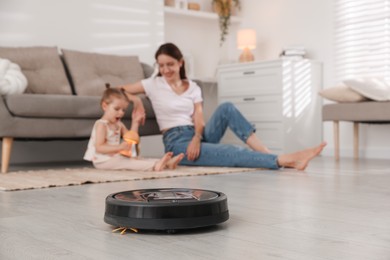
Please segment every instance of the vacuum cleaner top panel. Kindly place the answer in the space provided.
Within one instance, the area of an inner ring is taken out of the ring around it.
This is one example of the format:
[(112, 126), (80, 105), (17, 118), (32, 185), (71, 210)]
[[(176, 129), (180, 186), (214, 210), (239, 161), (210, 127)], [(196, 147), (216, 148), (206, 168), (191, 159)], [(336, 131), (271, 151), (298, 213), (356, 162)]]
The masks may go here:
[(149, 189), (147, 190), (136, 190), (123, 192), (113, 195), (113, 199), (114, 198), (120, 201), (129, 202), (135, 202), (159, 204), (183, 203), (207, 201), (219, 198), (219, 194), (213, 191), (202, 190), (192, 189)]

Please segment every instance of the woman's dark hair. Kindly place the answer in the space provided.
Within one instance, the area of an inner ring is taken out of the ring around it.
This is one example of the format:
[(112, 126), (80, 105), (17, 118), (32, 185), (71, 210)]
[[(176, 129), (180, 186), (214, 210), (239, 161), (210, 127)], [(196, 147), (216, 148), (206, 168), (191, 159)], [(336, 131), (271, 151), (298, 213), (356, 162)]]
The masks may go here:
[[(186, 73), (185, 70), (185, 63), (183, 57), (183, 56), (180, 50), (175, 44), (171, 43), (165, 43), (159, 47), (155, 54), (155, 56), (156, 62), (159, 55), (164, 54), (169, 56), (179, 61), (183, 60), (183, 63), (180, 69), (180, 78), (183, 79), (187, 79)], [(160, 70), (157, 76), (161, 76)]]

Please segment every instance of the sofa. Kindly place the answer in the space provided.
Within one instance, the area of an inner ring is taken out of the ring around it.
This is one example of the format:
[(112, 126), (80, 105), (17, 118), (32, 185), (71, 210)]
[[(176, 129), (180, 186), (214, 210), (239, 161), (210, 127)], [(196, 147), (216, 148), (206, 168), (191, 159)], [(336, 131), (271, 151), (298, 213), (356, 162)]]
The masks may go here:
[[(0, 47), (0, 58), (9, 60), (19, 65), (28, 82), (26, 90), (22, 94), (3, 95), (0, 99), (0, 136), (2, 140), (2, 150), (1, 173), (8, 172), (13, 140), (58, 140), (69, 139), (76, 140), (89, 138), (94, 122), (101, 117), (100, 98), (107, 82), (114, 86), (134, 82), (150, 76), (153, 72), (153, 68), (139, 61), (138, 56), (123, 56), (84, 52), (53, 47)], [(153, 110), (150, 102), (145, 96), (140, 95), (146, 110), (146, 123), (139, 129), (140, 136), (160, 134)], [(126, 112), (125, 118), (131, 118), (132, 104)], [(131, 120), (125, 120), (126, 125), (129, 126)]]

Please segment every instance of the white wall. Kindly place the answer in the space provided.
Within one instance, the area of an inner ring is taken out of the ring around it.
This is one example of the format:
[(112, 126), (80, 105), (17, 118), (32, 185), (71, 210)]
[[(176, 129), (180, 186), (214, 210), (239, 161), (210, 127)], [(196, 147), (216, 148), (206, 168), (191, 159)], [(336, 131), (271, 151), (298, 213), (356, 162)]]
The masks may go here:
[[(216, 68), (219, 63), (236, 62), (240, 53), (235, 46), (235, 32), (241, 27), (251, 27), (257, 31), (258, 41), (257, 48), (254, 53), (257, 60), (265, 60), (277, 58), (282, 48), (290, 44), (302, 44), (307, 48), (309, 58), (321, 61), (324, 67), (323, 86), (328, 87), (334, 85), (332, 52), (333, 0), (318, 1), (306, 0), (242, 0), (241, 23), (232, 24), (227, 42), (220, 49), (219, 42), (219, 29), (217, 20), (173, 15), (166, 15), (164, 21), (162, 11), (157, 16), (156, 20), (149, 26), (145, 25), (153, 35), (147, 38), (150, 45), (132, 49), (127, 47), (138, 42), (131, 33), (142, 25), (127, 24), (126, 20), (138, 15), (131, 10), (136, 3), (151, 10), (162, 10), (163, 0), (85, 0), (81, 1), (71, 0), (66, 1), (44, 0), (0, 0), (0, 45), (12, 45), (29, 46), (34, 44), (53, 45), (74, 49), (115, 53), (138, 53), (145, 62), (153, 62), (153, 55), (159, 43), (163, 40), (165, 31), (165, 40), (175, 42), (184, 52), (192, 55), (195, 66), (195, 76), (201, 78), (215, 76)], [(361, 127), (361, 156), (371, 158), (388, 158), (390, 153), (389, 125), (370, 125)], [(76, 151), (60, 142), (50, 142), (38, 146), (31, 144), (17, 144), (12, 155), (17, 158), (17, 153), (24, 154), (21, 150), (25, 148), (30, 150), (43, 147), (47, 149), (63, 149), (64, 152), (59, 154), (55, 159), (62, 159), (73, 152), (78, 159), (85, 145), (79, 141), (80, 149)], [(347, 123), (341, 123), (341, 156), (352, 156), (352, 126)], [(331, 123), (324, 123), (324, 139), (330, 143), (323, 154), (333, 155), (333, 136)], [(143, 144), (144, 148), (157, 143), (157, 148), (147, 153), (160, 155), (162, 146), (160, 136), (150, 138)], [(209, 0), (202, 0), (203, 8), (210, 9)], [(216, 102), (216, 92), (212, 90), (209, 99)], [(44, 159), (53, 154), (42, 152)], [(29, 158), (20, 158), (23, 162)], [(138, 35), (141, 39), (146, 36)]]
[[(59, 46), (57, 47), (84, 51), (117, 54), (139, 55), (141, 61), (151, 64), (154, 62), (154, 52), (164, 39), (164, 25), (163, 0), (69, 0), (65, 1), (59, 0), (0, 0), (0, 46)], [(15, 141), (10, 163), (45, 161), (81, 160), (86, 147), (86, 141), (19, 142)], [(152, 148), (149, 154), (147, 151), (150, 145), (145, 145), (143, 150), (146, 155), (153, 156), (162, 152)], [(146, 143), (157, 143), (161, 138), (147, 138)]]
[[(165, 21), (166, 39), (178, 43), (182, 49), (189, 50), (196, 55), (196, 76), (201, 77), (213, 76), (218, 62), (236, 62), (240, 53), (235, 47), (235, 34), (238, 28), (252, 28), (256, 30), (258, 39), (257, 48), (254, 52), (256, 60), (277, 59), (283, 47), (294, 44), (300, 44), (306, 47), (308, 58), (323, 62), (323, 88), (334, 86), (338, 82), (334, 82), (333, 59), (333, 0), (318, 1), (306, 0), (242, 0), (242, 9), (240, 13), (242, 20), (240, 24), (233, 24), (228, 40), (221, 49), (218, 45), (218, 26), (217, 21), (204, 20), (192, 18), (167, 17)], [(362, 125), (360, 136), (360, 156), (368, 158), (389, 158), (390, 152), (390, 137), (388, 139), (389, 125)], [(345, 122), (341, 122), (341, 156), (353, 157), (352, 124)], [(328, 155), (333, 155), (333, 130), (331, 122), (325, 122), (324, 127), (324, 140), (328, 141), (328, 145), (323, 154)], [(190, 38), (188, 35), (195, 36)]]
[[(220, 34), (218, 20), (210, 18), (185, 16), (169, 13), (165, 15), (165, 40), (168, 42), (174, 42), (182, 51), (184, 55), (189, 55), (192, 57), (194, 65), (194, 76), (198, 78), (215, 78), (218, 64), (229, 62), (228, 49), (230, 41), (227, 41), (221, 48), (219, 43)], [(203, 10), (211, 11), (211, 1), (203, 1), (202, 6)], [(238, 27), (238, 23), (232, 22), (230, 30), (232, 33), (227, 37), (230, 39)]]
[(76, 0), (0, 0), (0, 46), (30, 46), (34, 45), (55, 46), (85, 51), (118, 54), (138, 54), (141, 60), (147, 62), (153, 62), (153, 52), (164, 39), (163, 0), (84, 0), (80, 1)]

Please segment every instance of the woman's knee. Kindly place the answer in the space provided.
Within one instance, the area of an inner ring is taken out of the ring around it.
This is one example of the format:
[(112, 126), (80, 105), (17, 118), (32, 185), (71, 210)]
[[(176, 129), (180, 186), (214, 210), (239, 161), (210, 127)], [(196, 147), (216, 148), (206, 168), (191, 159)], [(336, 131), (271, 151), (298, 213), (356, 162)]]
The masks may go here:
[(219, 105), (218, 109), (222, 111), (224, 111), (224, 113), (229, 113), (229, 111), (234, 110), (236, 109), (234, 104), (232, 102), (226, 101), (228, 102), (225, 102)]

